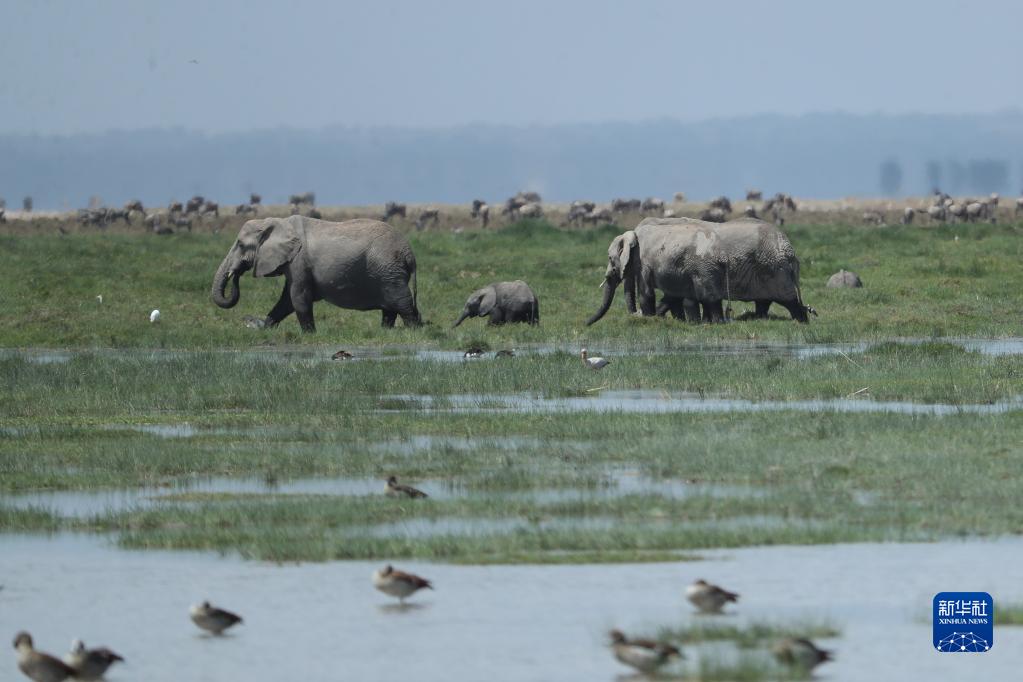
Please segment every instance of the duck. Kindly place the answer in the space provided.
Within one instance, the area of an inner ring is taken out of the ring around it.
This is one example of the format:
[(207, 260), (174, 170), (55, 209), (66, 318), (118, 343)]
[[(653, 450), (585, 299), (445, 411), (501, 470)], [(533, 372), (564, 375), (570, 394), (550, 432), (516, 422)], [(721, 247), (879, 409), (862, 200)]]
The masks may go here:
[(478, 359), (484, 357), (484, 350), (477, 346), (473, 346), (466, 350), (463, 355), (463, 359)]
[(585, 366), (586, 366), (592, 370), (599, 370), (608, 365), (610, 361), (602, 357), (589, 357), (588, 352), (586, 348), (582, 348), (580, 355)]
[(410, 486), (399, 484), (395, 476), (390, 476), (386, 482), (384, 492), (388, 497), (402, 497), (414, 499), (419, 498), (427, 498), (428, 496), (425, 492)]
[(75, 638), (72, 642), (70, 651), (64, 661), (76, 671), (75, 675), (76, 679), (85, 680), (98, 680), (102, 678), (108, 668), (116, 662), (123, 662), (125, 658), (105, 647), (87, 649), (81, 640)]
[(673, 645), (648, 639), (629, 639), (619, 630), (615, 629), (610, 632), (612, 650), (617, 660), (643, 673), (651, 673), (656, 671), (674, 658), (683, 658), (681, 651)]
[(807, 671), (811, 670), (823, 662), (833, 660), (833, 652), (820, 649), (810, 640), (799, 638), (786, 638), (775, 645), (772, 650), (775, 657), (782, 664), (803, 669)]
[(344, 360), (351, 359), (354, 357), (352, 353), (342, 349), (334, 353), (331, 357), (331, 359), (336, 360)]
[(208, 601), (204, 601), (200, 604), (192, 606), (190, 610), (190, 617), (197, 626), (214, 634), (219, 635), (232, 626), (242, 622), (242, 618), (236, 614), (213, 606)]
[(737, 602), (739, 595), (707, 582), (702, 579), (698, 579), (686, 588), (686, 598), (691, 603), (702, 613), (720, 613), (723, 607), (729, 602)]
[(376, 589), (388, 595), (399, 598), (400, 603), (405, 604), (403, 600), (422, 588), (433, 589), (432, 583), (422, 577), (395, 569), (389, 564), (373, 573), (373, 584)]
[(500, 349), (495, 354), (495, 358), (508, 357), (515, 357), (515, 349)]
[(34, 649), (32, 636), (27, 632), (23, 631), (17, 633), (13, 643), (17, 653), (17, 664), (20, 671), (27, 677), (35, 682), (59, 682), (74, 677), (76, 670), (57, 658)]

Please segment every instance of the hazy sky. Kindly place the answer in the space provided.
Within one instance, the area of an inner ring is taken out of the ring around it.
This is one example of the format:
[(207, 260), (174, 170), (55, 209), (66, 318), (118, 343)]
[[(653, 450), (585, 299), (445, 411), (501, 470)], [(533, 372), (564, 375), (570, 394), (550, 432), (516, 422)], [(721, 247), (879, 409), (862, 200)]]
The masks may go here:
[(793, 114), (824, 111), (875, 112), (985, 112), (1023, 107), (1020, 68), (1023, 64), (1023, 1), (898, 0), (725, 2), (556, 0), (507, 2), (424, 0), (402, 2), (316, 0), (277, 2), (139, 1), (6, 0), (0, 4), (0, 132), (58, 133), (176, 126), (207, 131), (247, 130), (280, 126), (311, 128), (333, 125), (448, 126), (474, 122), (515, 124), (644, 120), (665, 117), (687, 120), (770, 112)]

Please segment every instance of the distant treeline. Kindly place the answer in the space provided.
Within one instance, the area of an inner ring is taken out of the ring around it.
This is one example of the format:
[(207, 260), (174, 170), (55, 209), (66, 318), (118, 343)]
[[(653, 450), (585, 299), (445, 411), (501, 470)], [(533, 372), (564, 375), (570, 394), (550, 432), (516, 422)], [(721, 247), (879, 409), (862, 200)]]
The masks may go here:
[(767, 115), (696, 123), (668, 121), (524, 127), (480, 125), (443, 129), (333, 128), (315, 131), (281, 129), (212, 135), (175, 129), (64, 136), (0, 136), (0, 194), (12, 208), (31, 195), (37, 209), (82, 207), (94, 196), (113, 206), (136, 197), (151, 206), (200, 194), (229, 205), (247, 200), (250, 192), (262, 193), (265, 203), (283, 203), (291, 193), (313, 190), (321, 204), (377, 204), (389, 201), (460, 203), (479, 197), (495, 202), (523, 189), (537, 189), (546, 200), (563, 201), (585, 198), (603, 202), (615, 197), (670, 197), (679, 190), (694, 200), (724, 193), (739, 197), (747, 187), (811, 198), (924, 194), (936, 186), (952, 194), (1017, 193), (1023, 185), (1023, 113), (950, 116), (821, 114), (793, 117)]

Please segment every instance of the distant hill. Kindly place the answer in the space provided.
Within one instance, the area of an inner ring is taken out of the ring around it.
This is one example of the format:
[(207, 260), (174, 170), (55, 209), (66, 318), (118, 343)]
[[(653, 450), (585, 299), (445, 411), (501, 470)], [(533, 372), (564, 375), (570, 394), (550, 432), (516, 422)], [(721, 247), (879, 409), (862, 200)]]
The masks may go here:
[(262, 194), (266, 203), (282, 203), (291, 192), (315, 190), (319, 203), (360, 205), (388, 201), (459, 203), (478, 196), (496, 202), (523, 188), (539, 190), (546, 200), (563, 201), (586, 197), (603, 202), (617, 196), (670, 198), (677, 190), (696, 200), (723, 193), (738, 197), (748, 186), (810, 198), (923, 194), (936, 184), (952, 194), (1017, 193), (1023, 185), (1023, 112), (952, 116), (818, 114), (795, 117), (766, 115), (695, 123), (668, 121), (525, 127), (478, 125), (444, 129), (340, 128), (307, 131), (284, 129), (213, 135), (173, 129), (66, 136), (0, 136), (0, 194), (13, 209), (29, 194), (39, 209), (84, 207), (93, 195), (114, 206), (134, 197), (154, 206), (200, 193), (226, 204), (242, 202), (251, 190)]

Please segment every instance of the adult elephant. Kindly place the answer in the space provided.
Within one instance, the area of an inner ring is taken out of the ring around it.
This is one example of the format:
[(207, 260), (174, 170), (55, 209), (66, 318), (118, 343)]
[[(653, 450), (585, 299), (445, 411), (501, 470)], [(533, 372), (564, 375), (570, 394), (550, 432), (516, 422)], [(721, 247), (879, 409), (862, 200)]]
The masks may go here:
[(623, 282), (630, 311), (634, 309), (637, 295), (643, 315), (655, 315), (655, 290), (661, 290), (669, 300), (683, 301), (686, 319), (700, 320), (699, 306), (703, 305), (709, 321), (723, 320), (722, 302), (726, 291), (725, 275), (726, 261), (722, 241), (710, 225), (697, 221), (684, 222), (668, 219), (647, 219), (634, 229), (617, 236), (608, 247), (608, 265), (605, 273), (603, 302), (600, 308), (586, 323), (591, 325), (603, 317), (610, 307), (618, 285)]
[(285, 276), (285, 284), (280, 297), (265, 319), (264, 326), (273, 327), (294, 311), (303, 331), (314, 332), (313, 302), (324, 300), (343, 308), (359, 310), (382, 310), (382, 325), (393, 328), (397, 315), (401, 316), (406, 326), (421, 324), (416, 298), (416, 260), (407, 239), (390, 225), (375, 220), (361, 219), (335, 223), (295, 215), (287, 218), (268, 218), (248, 221), (242, 226), (237, 239), (216, 272), (212, 287), (212, 299), (221, 308), (232, 308), (239, 300), (239, 277), (250, 269), (255, 277)]
[(489, 324), (494, 325), (509, 322), (526, 322), (532, 324), (539, 324), (539, 301), (527, 283), (521, 280), (508, 282), (498, 282), (479, 289), (469, 296), (461, 314), (453, 326), (456, 327), (469, 317), (489, 316)]
[[(697, 224), (709, 227), (721, 238), (722, 251), (727, 263), (725, 286), (727, 300), (755, 302), (755, 318), (766, 318), (772, 303), (782, 304), (796, 321), (807, 322), (810, 309), (803, 303), (799, 286), (800, 265), (788, 237), (774, 224), (759, 220), (746, 218), (719, 224), (709, 224), (686, 218), (662, 219), (650, 218), (641, 222), (636, 231), (645, 225), (678, 226), (686, 227)], [(666, 293), (659, 308), (669, 310), (678, 317), (677, 310), (685, 306)]]

